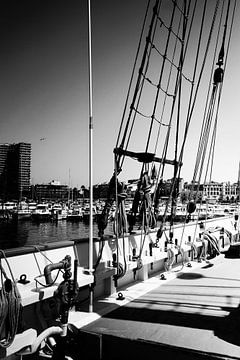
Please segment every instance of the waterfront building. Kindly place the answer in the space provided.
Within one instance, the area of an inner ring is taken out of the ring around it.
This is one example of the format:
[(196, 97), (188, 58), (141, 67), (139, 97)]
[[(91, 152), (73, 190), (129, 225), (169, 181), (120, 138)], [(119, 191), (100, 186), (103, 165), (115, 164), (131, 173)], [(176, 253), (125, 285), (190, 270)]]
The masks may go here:
[(31, 163), (31, 144), (22, 142), (15, 144), (0, 144), (0, 196), (4, 201), (11, 199), (20, 200), (24, 197), (26, 197), (29, 195), (30, 185)]
[(202, 194), (202, 199), (205, 201), (215, 202), (220, 201), (225, 201), (229, 202), (230, 201), (232, 202), (239, 201), (239, 187), (238, 183), (222, 182), (221, 183), (213, 181), (211, 181), (201, 185), (198, 189), (198, 184), (194, 185), (185, 183), (185, 187), (184, 185), (185, 190), (189, 190), (192, 189), (196, 191), (198, 190), (199, 193)]
[(234, 202), (239, 201), (239, 194), (240, 190), (239, 187), (239, 183), (221, 182), (221, 183), (213, 181), (202, 184), (199, 187), (199, 183), (185, 183), (184, 188), (185, 196), (181, 196), (185, 199), (189, 199), (187, 194), (191, 191), (198, 193), (198, 198), (204, 201), (208, 201), (213, 203), (216, 202)]
[(69, 188), (67, 185), (63, 185), (58, 181), (54, 180), (47, 184), (36, 184), (34, 187), (34, 196), (39, 202), (44, 201), (68, 201), (69, 197)]
[(214, 182), (215, 181), (211, 181), (209, 182), (204, 184), (203, 187), (203, 200), (207, 200), (213, 202), (219, 201), (222, 196), (222, 187), (223, 189), (222, 183)]
[(239, 201), (239, 185), (238, 183), (234, 183), (232, 184), (229, 182), (225, 182), (223, 183), (222, 184), (222, 196), (223, 200), (228, 201)]
[(239, 187), (238, 183), (223, 182), (221, 183), (211, 181), (211, 182), (204, 184), (203, 188), (203, 199), (207, 199), (210, 201), (214, 202), (218, 201), (235, 202), (239, 200)]

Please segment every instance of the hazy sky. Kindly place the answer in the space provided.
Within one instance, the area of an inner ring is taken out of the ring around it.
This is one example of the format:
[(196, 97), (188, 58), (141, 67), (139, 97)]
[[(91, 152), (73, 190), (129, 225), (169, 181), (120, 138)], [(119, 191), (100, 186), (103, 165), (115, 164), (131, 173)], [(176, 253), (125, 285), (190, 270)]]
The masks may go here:
[[(46, 183), (54, 179), (73, 186), (88, 185), (88, 86), (87, 27), (87, 0), (24, 0), (14, 1), (1, 1), (0, 10), (0, 143), (27, 142), (32, 143), (32, 183)], [(148, 0), (92, 0), (93, 74), (93, 107), (94, 183), (108, 181), (113, 171), (113, 149), (115, 145), (134, 59), (146, 6)], [(213, 179), (217, 181), (236, 181), (240, 156), (239, 146), (240, 126), (240, 110), (239, 106), (240, 50), (239, 44), (240, 30), (240, 17), (237, 9), (220, 110), (218, 138)], [(192, 173), (189, 168), (183, 175), (189, 181)], [(190, 153), (189, 160), (194, 156)], [(129, 178), (135, 176), (129, 173)]]

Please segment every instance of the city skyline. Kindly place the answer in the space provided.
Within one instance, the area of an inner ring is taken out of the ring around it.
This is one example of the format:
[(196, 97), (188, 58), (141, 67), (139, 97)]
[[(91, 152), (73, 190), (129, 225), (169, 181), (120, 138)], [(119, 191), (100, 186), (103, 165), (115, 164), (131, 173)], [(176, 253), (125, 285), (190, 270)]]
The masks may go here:
[[(18, 4), (5, 2), (0, 18), (0, 42), (1, 46), (0, 69), (1, 84), (0, 89), (0, 105), (1, 126), (0, 143), (11, 143), (28, 142), (32, 144), (32, 162), (31, 183), (47, 183), (54, 179), (74, 187), (88, 186), (88, 91), (87, 46), (87, 2), (72, 1), (70, 5), (63, 1), (38, 1), (32, 2), (25, 0)], [(113, 171), (113, 154), (136, 50), (147, 3), (143, 0), (116, 2), (105, 0), (101, 2), (92, 1), (93, 76), (93, 118), (94, 122), (93, 141), (94, 168), (93, 179), (94, 184), (109, 181)], [(237, 8), (220, 108), (218, 137), (215, 154), (215, 165), (213, 171), (213, 180), (237, 182), (240, 154), (237, 148), (239, 128), (238, 91), (238, 77), (236, 73), (240, 59), (240, 51), (238, 45), (239, 32), (237, 25), (239, 18), (239, 8)], [(185, 159), (190, 165), (181, 176), (191, 182), (195, 153), (190, 150)], [(139, 175), (129, 172), (128, 178), (133, 178)]]
[[(32, 165), (31, 160), (31, 143), (15, 143), (11, 144), (7, 143), (0, 143), (0, 175), (1, 181), (0, 192), (3, 196), (5, 186), (8, 181), (3, 181), (4, 173), (8, 173), (9, 171), (14, 172), (16, 181), (14, 187), (15, 191), (19, 191), (19, 196), (15, 194), (16, 198), (20, 197), (21, 199), (23, 189), (27, 193), (30, 186), (39, 185), (47, 185), (56, 186), (62, 185), (67, 187), (70, 185), (66, 183), (62, 183), (58, 179), (52, 178), (51, 181), (44, 181), (40, 183), (35, 184), (31, 183), (31, 169)], [(127, 179), (126, 184), (136, 184), (138, 181), (138, 179)], [(212, 180), (211, 183), (216, 184), (230, 184), (230, 181), (220, 182), (216, 180)], [(94, 186), (102, 185), (108, 183), (108, 180), (106, 180), (101, 183), (94, 184)], [(181, 178), (181, 184), (192, 184), (184, 180), (184, 178)], [(237, 180), (239, 181), (231, 183), (237, 186), (239, 186), (240, 179)], [(168, 183), (171, 179), (164, 178), (163, 181)], [(82, 184), (78, 189), (82, 187), (88, 188), (86, 184)], [(9, 187), (12, 187), (12, 178), (10, 177), (9, 179), (11, 183)], [(9, 157), (9, 153), (12, 153), (11, 158)], [(20, 181), (21, 185), (17, 183)], [(19, 165), (20, 167), (20, 174), (19, 171)], [(206, 184), (210, 184), (207, 181)]]

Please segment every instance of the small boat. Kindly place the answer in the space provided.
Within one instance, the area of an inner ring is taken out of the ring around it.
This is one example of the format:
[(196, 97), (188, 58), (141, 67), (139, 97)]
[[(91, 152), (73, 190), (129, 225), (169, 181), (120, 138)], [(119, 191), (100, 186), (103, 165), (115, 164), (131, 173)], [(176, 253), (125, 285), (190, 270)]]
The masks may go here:
[(16, 209), (17, 207), (17, 203), (12, 201), (7, 201), (9, 202), (5, 202), (3, 205), (3, 207), (7, 210), (12, 211)]
[(73, 206), (73, 208), (71, 209), (69, 209), (67, 216), (67, 220), (70, 221), (79, 221), (83, 220), (83, 212), (81, 206)]
[(50, 209), (49, 204), (45, 203), (39, 203), (41, 204), (37, 204), (35, 211), (34, 209), (31, 216), (32, 220), (38, 222), (47, 221), (51, 220), (51, 213)]
[(32, 213), (34, 209), (35, 210), (37, 206), (37, 202), (30, 202), (29, 201), (28, 206), (29, 209)]
[(30, 220), (31, 218), (32, 211), (33, 210), (29, 209), (28, 203), (24, 202), (21, 201), (17, 206), (17, 208), (12, 211), (12, 216), (13, 220), (18, 221), (26, 220)]
[(68, 215), (68, 211), (66, 207), (60, 204), (54, 204), (51, 209), (51, 214), (53, 222), (54, 221), (62, 220), (66, 220)]

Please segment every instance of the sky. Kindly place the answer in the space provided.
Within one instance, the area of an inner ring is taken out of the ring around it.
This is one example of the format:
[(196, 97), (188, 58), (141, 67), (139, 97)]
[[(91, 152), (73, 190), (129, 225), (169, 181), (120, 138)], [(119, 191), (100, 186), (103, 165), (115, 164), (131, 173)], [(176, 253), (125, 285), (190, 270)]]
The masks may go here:
[[(83, 185), (88, 186), (89, 182), (88, 163), (89, 137), (88, 72), (87, 15), (87, 0), (36, 0), (6, 1), (2, 0), (0, 8), (0, 143), (10, 143), (27, 142), (32, 144), (32, 156), (31, 179), (32, 184), (47, 183), (53, 180), (58, 180), (63, 184), (79, 187)], [(113, 150), (115, 146), (136, 51), (147, 3), (147, 0), (91, 0), (92, 10), (92, 55), (93, 77), (93, 183), (108, 182), (114, 170)], [(220, 109), (218, 135), (213, 176), (215, 181), (237, 181), (240, 157), (239, 136), (240, 132), (239, 79), (240, 50), (239, 45), (240, 29), (238, 25), (240, 20), (240, 10), (237, 8)], [(192, 178), (191, 165), (181, 174), (188, 182)], [(194, 154), (190, 151), (186, 158), (189, 164), (194, 162)], [(137, 178), (138, 174), (131, 173), (131, 166), (127, 178)]]

